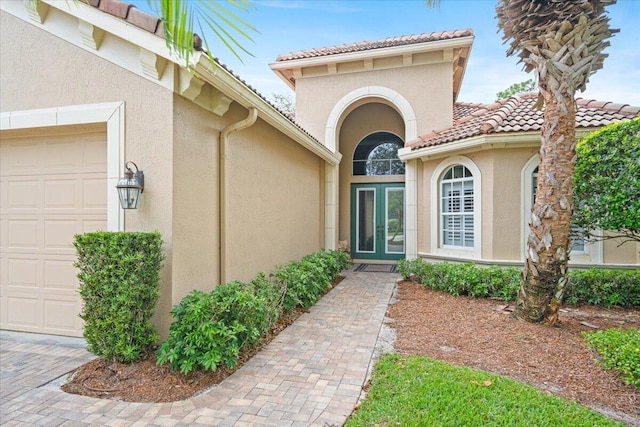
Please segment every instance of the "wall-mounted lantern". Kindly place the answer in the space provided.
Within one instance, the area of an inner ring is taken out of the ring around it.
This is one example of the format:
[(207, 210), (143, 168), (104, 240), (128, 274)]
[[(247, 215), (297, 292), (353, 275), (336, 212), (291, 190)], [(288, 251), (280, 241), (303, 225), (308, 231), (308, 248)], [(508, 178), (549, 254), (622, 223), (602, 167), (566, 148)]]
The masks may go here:
[[(144, 187), (144, 175), (142, 171), (139, 171), (137, 165), (132, 162), (125, 162), (125, 168), (124, 177), (120, 178), (116, 186), (119, 196), (121, 207), (124, 209), (136, 209), (139, 196), (143, 191)], [(135, 168), (135, 172), (131, 169), (130, 164)]]

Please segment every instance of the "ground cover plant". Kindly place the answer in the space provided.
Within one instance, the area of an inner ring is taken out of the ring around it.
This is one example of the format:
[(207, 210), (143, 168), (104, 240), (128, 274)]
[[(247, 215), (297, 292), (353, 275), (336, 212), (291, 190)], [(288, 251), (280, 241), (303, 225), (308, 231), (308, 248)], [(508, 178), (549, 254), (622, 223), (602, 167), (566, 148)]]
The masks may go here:
[(605, 369), (611, 369), (620, 372), (625, 382), (632, 384), (640, 389), (640, 329), (634, 328), (623, 329), (617, 328), (599, 331), (589, 332), (584, 332), (583, 335), (591, 348), (599, 352), (603, 356), (601, 363)]
[(387, 354), (376, 364), (367, 397), (346, 423), (346, 427), (381, 425), (423, 426), (427, 425), (450, 426), (539, 426), (543, 425), (564, 426), (619, 426), (623, 425), (581, 405), (540, 391), (532, 387), (511, 379), (466, 367), (456, 366), (425, 357)]

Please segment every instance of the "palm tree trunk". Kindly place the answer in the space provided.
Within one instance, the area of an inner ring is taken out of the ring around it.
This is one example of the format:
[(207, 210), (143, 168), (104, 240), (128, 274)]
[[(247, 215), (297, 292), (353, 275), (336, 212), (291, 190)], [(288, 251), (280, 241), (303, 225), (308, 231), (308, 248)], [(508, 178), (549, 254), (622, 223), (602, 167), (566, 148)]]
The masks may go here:
[(567, 280), (568, 265), (570, 246), (570, 220), (572, 215), (573, 195), (573, 177), (576, 141), (575, 132), (575, 108), (574, 93), (555, 87), (556, 80), (546, 81), (540, 80), (540, 93), (544, 100), (544, 123), (541, 134), (540, 161), (537, 188), (537, 194), (531, 217), (530, 227), (531, 231), (527, 243), (527, 257), (523, 271), (517, 305), (514, 315), (529, 322), (553, 324), (558, 323), (558, 313)]

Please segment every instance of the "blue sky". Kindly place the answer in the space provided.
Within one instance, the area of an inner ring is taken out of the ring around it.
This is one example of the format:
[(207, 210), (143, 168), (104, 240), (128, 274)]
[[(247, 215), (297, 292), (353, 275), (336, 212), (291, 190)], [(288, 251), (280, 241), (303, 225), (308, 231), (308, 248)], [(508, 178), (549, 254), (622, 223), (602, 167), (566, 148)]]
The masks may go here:
[[(439, 8), (426, 8), (424, 0), (256, 0), (250, 12), (238, 14), (260, 32), (252, 34), (254, 41), (243, 44), (255, 57), (244, 56), (242, 64), (212, 36), (205, 35), (213, 53), (263, 95), (269, 96), (273, 93), (291, 93), (290, 89), (268, 68), (279, 54), (314, 48), (354, 42), (438, 31), (470, 28), (474, 30), (475, 39), (458, 101), (493, 103), (496, 92), (534, 76), (524, 72), (516, 57), (506, 57), (506, 48), (497, 29), (494, 0), (442, 0)], [(592, 76), (585, 92), (576, 96), (640, 106), (640, 0), (618, 0), (617, 4), (608, 7), (612, 27), (622, 30), (611, 39), (611, 46), (604, 51), (609, 54), (602, 69)]]

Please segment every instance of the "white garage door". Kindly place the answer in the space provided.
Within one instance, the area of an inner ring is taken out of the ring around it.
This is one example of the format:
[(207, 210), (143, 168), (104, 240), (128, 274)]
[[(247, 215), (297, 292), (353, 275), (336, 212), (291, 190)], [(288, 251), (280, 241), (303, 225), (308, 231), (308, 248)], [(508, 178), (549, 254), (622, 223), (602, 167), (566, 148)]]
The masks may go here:
[(107, 229), (107, 217), (107, 156), (106, 133), (94, 133), (2, 138), (0, 144), (0, 324), (3, 329), (73, 336), (82, 336), (82, 320), (78, 317), (82, 304), (78, 291), (77, 271), (73, 265), (76, 255), (72, 242), (74, 234)]

